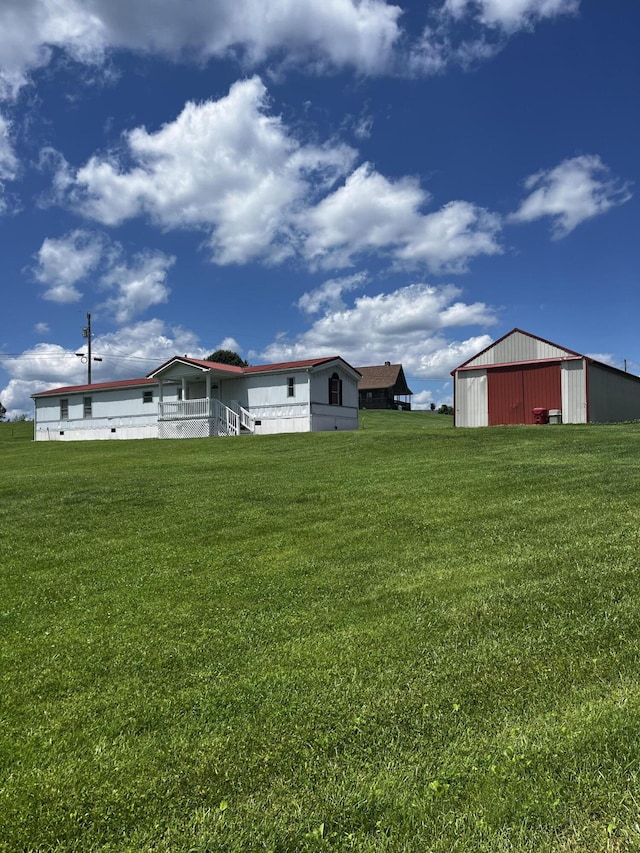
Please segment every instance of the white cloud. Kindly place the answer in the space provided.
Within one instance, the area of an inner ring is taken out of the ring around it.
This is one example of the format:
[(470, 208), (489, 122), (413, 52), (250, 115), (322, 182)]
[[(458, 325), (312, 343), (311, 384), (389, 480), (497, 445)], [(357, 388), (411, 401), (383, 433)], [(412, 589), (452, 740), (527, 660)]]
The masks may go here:
[(421, 188), (415, 179), (406, 177), (392, 183), (366, 163), (353, 172), (342, 186), (300, 217), (301, 224), (309, 233), (303, 249), (308, 260), (325, 268), (338, 268), (353, 265), (358, 255), (374, 252), (386, 253), (396, 261), (412, 265), (424, 264), (434, 272), (463, 272), (472, 257), (482, 254), (495, 254), (501, 251), (496, 238), (501, 226), (499, 217), (468, 202), (452, 201), (437, 212), (422, 214), (420, 209), (429, 201), (429, 194)]
[(48, 334), (50, 330), (49, 324), (46, 322), (39, 322), (35, 324), (34, 329), (35, 332), (40, 335), (44, 334)]
[(179, 326), (172, 327), (157, 318), (126, 326), (116, 331), (96, 337), (92, 349), (103, 358), (104, 369), (108, 374), (105, 379), (118, 378), (125, 378), (137, 375), (144, 375), (156, 366), (176, 354), (185, 354), (197, 358), (203, 358), (209, 351), (202, 348), (196, 334)]
[(257, 77), (234, 84), (225, 98), (200, 104), (188, 103), (178, 118), (153, 134), (140, 127), (127, 134), (128, 154), (138, 165), (125, 172), (115, 158), (92, 158), (76, 173), (72, 196), (79, 211), (110, 226), (145, 213), (164, 228), (207, 229), (214, 259), (219, 264), (242, 263), (261, 256), (277, 262), (291, 253), (290, 216), (312, 189), (324, 188), (351, 166), (356, 153), (346, 146), (302, 146), (288, 133), (278, 118), (267, 115), (267, 96), (264, 85)]
[[(93, 335), (91, 352), (103, 360), (93, 365), (92, 380), (96, 383), (144, 376), (155, 367), (177, 354), (187, 354), (196, 358), (204, 358), (211, 350), (203, 350), (195, 334), (180, 327), (170, 327), (159, 319), (130, 325), (112, 333)], [(30, 394), (62, 386), (80, 384), (86, 382), (86, 367), (75, 354), (83, 349), (67, 349), (55, 344), (41, 343), (15, 357), (0, 356), (0, 366), (11, 378), (6, 387), (0, 390), (0, 398), (7, 409), (10, 417), (24, 413), (32, 413), (33, 407)]]
[(439, 10), (432, 12), (429, 23), (424, 29), (420, 38), (409, 45), (406, 66), (414, 76), (425, 76), (442, 73), (449, 67), (454, 65), (467, 68), (492, 58), (503, 48), (509, 38), (519, 31), (532, 29), (541, 21), (563, 15), (575, 14), (579, 10), (580, 0), (446, 0)]
[(19, 165), (13, 146), (10, 134), (10, 122), (0, 113), (0, 213), (4, 212), (7, 206), (4, 197), (4, 182), (8, 180), (14, 180), (17, 176)]
[(305, 242), (304, 253), (307, 258), (324, 266), (336, 268), (352, 265), (354, 254), (388, 248), (401, 242), (404, 235), (413, 228), (419, 208), (430, 198), (414, 178), (403, 178), (395, 182), (390, 181), (375, 171), (370, 165), (365, 163), (354, 171), (338, 189), (319, 202), (317, 206), (301, 215), (300, 224), (309, 234)]
[(421, 41), (410, 43), (400, 26), (402, 7), (384, 0), (226, 0), (190, 0), (189, 4), (175, 0), (90, 0), (4, 0), (0, 6), (0, 97), (13, 98), (29, 80), (29, 73), (48, 64), (55, 48), (81, 64), (102, 64), (110, 51), (125, 50), (158, 55), (175, 60), (202, 61), (235, 57), (246, 70), (266, 63), (303, 67), (316, 73), (349, 67), (362, 75), (439, 73), (451, 61), (462, 61), (463, 53), (481, 55), (482, 39), (456, 46), (451, 27), (465, 21), (488, 30), (499, 30), (508, 35), (545, 19), (576, 12), (580, 0), (448, 0), (432, 15), (438, 26), (425, 28)]
[(81, 282), (87, 290), (107, 289), (116, 292), (105, 301), (98, 305), (98, 309), (115, 318), (118, 323), (127, 323), (153, 306), (167, 301), (170, 291), (166, 282), (167, 274), (176, 259), (161, 252), (148, 250), (138, 253), (128, 262), (121, 244), (110, 242), (104, 234), (77, 229), (60, 238), (45, 238), (36, 256), (37, 264), (33, 271), (36, 280), (45, 286), (44, 299), (61, 303), (79, 302), (83, 295), (78, 286)]
[(365, 284), (367, 277), (365, 273), (358, 273), (354, 275), (326, 281), (319, 287), (302, 295), (296, 304), (305, 314), (313, 314), (318, 313), (324, 308), (333, 312), (344, 309), (346, 305), (342, 298), (342, 294), (361, 287)]
[(414, 284), (389, 293), (355, 297), (352, 306), (327, 304), (325, 311), (306, 331), (294, 339), (280, 334), (258, 357), (266, 362), (339, 354), (355, 366), (377, 364), (387, 361), (403, 363), (407, 374), (424, 379), (445, 379), (452, 369), (490, 343), (492, 339), (486, 334), (457, 341), (450, 340), (451, 329), (471, 326), (487, 326), (496, 322), (495, 312), (483, 303), (466, 304), (459, 299), (461, 291), (453, 285), (435, 287), (425, 284)]
[(100, 235), (77, 228), (62, 238), (45, 238), (37, 254), (37, 265), (34, 269), (35, 278), (45, 286), (44, 299), (61, 303), (71, 303), (79, 301), (82, 295), (75, 285), (99, 266), (104, 250), (104, 240)]
[(158, 54), (174, 59), (204, 60), (235, 55), (248, 68), (269, 59), (311, 67), (315, 70), (349, 67), (366, 74), (379, 72), (388, 65), (394, 46), (401, 34), (398, 24), (401, 8), (379, 0), (334, 0), (320, 3), (314, 0), (191, 0), (187, 3), (151, 0), (62, 0), (3, 0), (0, 9), (0, 95), (11, 98), (27, 83), (29, 71), (48, 64), (53, 48), (58, 48), (77, 61), (85, 63), (100, 63), (111, 48)]
[(242, 350), (241, 346), (235, 338), (229, 336), (224, 338), (221, 342), (212, 346), (208, 349), (207, 354), (213, 353), (217, 350), (228, 350), (240, 354)]
[(412, 410), (426, 410), (430, 409), (432, 403), (435, 403), (433, 392), (427, 389), (414, 394), (411, 401)]
[(0, 391), (0, 401), (6, 410), (4, 417), (10, 420), (25, 415), (29, 417), (33, 417), (33, 403), (29, 396), (39, 391), (47, 390), (47, 386), (37, 381), (31, 382), (19, 380), (10, 380), (8, 384)]
[(430, 410), (432, 402), (437, 410), (442, 404), (452, 405), (453, 401), (452, 390), (452, 384), (450, 381), (434, 389), (427, 389), (414, 394), (411, 400), (412, 411)]
[(154, 305), (167, 302), (170, 290), (166, 283), (168, 269), (174, 264), (176, 258), (167, 256), (160, 252), (144, 252), (135, 256), (131, 265), (121, 262), (114, 264), (102, 278), (101, 283), (116, 289), (117, 293), (98, 308), (107, 311), (119, 323), (129, 323), (135, 317)]
[(14, 151), (10, 136), (10, 124), (6, 118), (0, 114), (0, 181), (15, 178), (18, 168), (18, 161)]
[[(279, 118), (267, 114), (267, 92), (259, 77), (235, 83), (225, 98), (200, 104), (188, 103), (178, 118), (153, 134), (140, 127), (126, 135), (127, 155), (136, 165), (125, 171), (115, 154), (105, 158), (93, 157), (76, 173), (70, 184), (68, 164), (61, 165), (58, 185), (78, 211), (110, 226), (145, 213), (163, 228), (205, 229), (214, 262), (222, 265), (262, 259), (275, 264), (299, 253), (313, 267), (337, 269), (352, 265), (359, 255), (377, 253), (404, 265), (423, 265), (435, 272), (464, 272), (471, 258), (502, 251), (496, 239), (502, 225), (498, 216), (466, 201), (454, 201), (427, 215), (420, 210), (431, 198), (414, 177), (389, 180), (365, 163), (350, 174), (357, 152), (342, 144), (304, 145), (292, 136)], [(336, 178), (348, 175), (343, 185), (330, 192)]]
[(543, 19), (556, 17), (560, 15), (573, 14), (578, 11), (580, 0), (446, 0), (442, 9), (456, 19), (460, 19), (466, 16), (474, 17), (483, 25), (489, 27), (500, 27), (508, 32), (513, 32), (520, 29), (528, 28)]
[(502, 249), (497, 241), (497, 236), (501, 228), (501, 221), (498, 215), (465, 201), (452, 201), (436, 212), (422, 216), (416, 224), (413, 234), (396, 253), (397, 259), (414, 263), (426, 263), (433, 272), (463, 272), (467, 270), (469, 260), (475, 256), (500, 254)]
[(564, 237), (585, 220), (604, 213), (613, 207), (624, 203), (632, 197), (628, 185), (612, 177), (609, 169), (597, 155), (582, 155), (562, 162), (554, 168), (531, 175), (525, 182), (525, 188), (531, 192), (510, 219), (514, 222), (529, 222), (548, 215), (553, 221), (552, 230), (555, 240)]

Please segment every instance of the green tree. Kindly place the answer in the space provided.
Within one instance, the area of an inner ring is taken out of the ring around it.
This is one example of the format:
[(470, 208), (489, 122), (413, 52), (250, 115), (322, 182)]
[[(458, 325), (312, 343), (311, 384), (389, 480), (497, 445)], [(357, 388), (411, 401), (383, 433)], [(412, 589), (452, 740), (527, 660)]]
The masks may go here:
[(243, 360), (238, 353), (230, 350), (219, 349), (211, 353), (206, 360), (234, 366), (245, 367), (249, 366), (247, 361)]

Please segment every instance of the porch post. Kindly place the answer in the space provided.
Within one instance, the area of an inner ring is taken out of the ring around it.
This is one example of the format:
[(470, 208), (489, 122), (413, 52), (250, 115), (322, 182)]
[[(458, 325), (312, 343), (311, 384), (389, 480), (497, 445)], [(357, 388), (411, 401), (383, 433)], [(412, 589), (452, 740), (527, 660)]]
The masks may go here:
[(182, 388), (182, 399), (183, 401), (187, 399), (187, 389), (186, 376), (183, 376), (181, 382), (182, 380), (181, 390)]
[(207, 371), (205, 379), (206, 387), (207, 410), (208, 416), (210, 416), (211, 410), (211, 376), (210, 371)]

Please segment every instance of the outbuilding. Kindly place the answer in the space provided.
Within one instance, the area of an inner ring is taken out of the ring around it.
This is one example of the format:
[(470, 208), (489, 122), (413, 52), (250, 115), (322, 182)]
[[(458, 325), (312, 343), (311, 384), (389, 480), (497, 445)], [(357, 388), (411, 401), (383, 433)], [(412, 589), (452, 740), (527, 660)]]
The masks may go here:
[(452, 371), (454, 387), (454, 425), (458, 427), (476, 427), (509, 424), (560, 423), (598, 423), (626, 421), (640, 419), (640, 378), (614, 367), (516, 328)]
[(358, 387), (359, 393), (359, 408), (364, 409), (398, 409), (406, 411), (411, 411), (411, 400), (412, 392), (408, 386), (402, 364), (392, 364), (388, 360), (382, 365), (368, 366), (356, 368), (361, 375)]

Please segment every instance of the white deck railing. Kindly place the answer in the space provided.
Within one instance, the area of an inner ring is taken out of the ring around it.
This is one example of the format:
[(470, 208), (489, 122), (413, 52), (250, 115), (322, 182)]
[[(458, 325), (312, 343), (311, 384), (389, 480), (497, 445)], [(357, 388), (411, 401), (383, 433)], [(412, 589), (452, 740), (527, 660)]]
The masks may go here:
[(215, 421), (215, 435), (239, 435), (243, 428), (250, 432), (254, 432), (255, 424), (255, 417), (234, 400), (233, 409), (216, 399), (201, 398), (192, 400), (180, 401), (165, 401), (159, 402), (158, 416), (159, 420), (166, 421), (200, 418), (207, 418)]
[(211, 411), (210, 400), (205, 398), (182, 401), (165, 401), (159, 402), (159, 418), (163, 420), (202, 417), (209, 417)]

